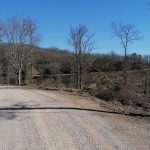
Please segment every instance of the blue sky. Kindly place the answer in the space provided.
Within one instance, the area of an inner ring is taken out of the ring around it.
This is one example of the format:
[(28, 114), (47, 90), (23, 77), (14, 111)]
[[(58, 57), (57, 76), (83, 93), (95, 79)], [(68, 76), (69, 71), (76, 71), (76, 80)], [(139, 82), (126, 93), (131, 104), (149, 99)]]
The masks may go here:
[(101, 53), (109, 53), (110, 51), (114, 51), (119, 54), (124, 53), (119, 41), (115, 38), (112, 38), (112, 34), (111, 23), (115, 22), (119, 23), (120, 22), (132, 24), (136, 26), (137, 30), (139, 30), (144, 37), (141, 41), (137, 41), (131, 44), (129, 48), (128, 53), (136, 52), (136, 53), (144, 55), (145, 54), (150, 54), (150, 10), (148, 10), (148, 5), (145, 3), (149, 0), (0, 0), (0, 19), (3, 20), (15, 16), (26, 16), (31, 18), (35, 20), (39, 23), (39, 31), (42, 36), (39, 45), (42, 47), (57, 47), (63, 49), (71, 49), (67, 41), (69, 31), (71, 26), (75, 26), (79, 24), (85, 24), (91, 33), (95, 33), (96, 44), (94, 52)]

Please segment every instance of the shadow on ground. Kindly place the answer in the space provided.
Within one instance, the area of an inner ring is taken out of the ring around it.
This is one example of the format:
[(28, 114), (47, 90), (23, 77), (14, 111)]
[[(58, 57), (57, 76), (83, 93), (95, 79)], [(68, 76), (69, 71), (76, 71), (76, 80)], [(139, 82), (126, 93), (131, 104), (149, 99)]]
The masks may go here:
[(3, 118), (7, 120), (11, 120), (17, 117), (17, 115), (13, 112), (7, 112), (4, 111), (0, 112), (0, 118)]

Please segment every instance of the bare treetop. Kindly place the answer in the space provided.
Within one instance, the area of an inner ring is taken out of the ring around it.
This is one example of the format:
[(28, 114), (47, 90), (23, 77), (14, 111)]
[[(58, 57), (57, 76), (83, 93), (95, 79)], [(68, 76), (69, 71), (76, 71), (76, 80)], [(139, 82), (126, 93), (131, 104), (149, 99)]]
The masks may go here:
[(75, 48), (73, 49), (77, 52), (75, 53), (89, 53), (93, 50), (95, 41), (93, 40), (94, 34), (90, 34), (89, 36), (88, 31), (88, 30), (86, 26), (84, 25), (80, 25), (76, 27), (75, 28), (71, 27), (70, 34), (69, 44)]
[(133, 41), (142, 39), (144, 37), (142, 36), (141, 36), (137, 30), (136, 30), (134, 25), (130, 24), (125, 25), (121, 24), (118, 26), (116, 26), (118, 25), (114, 23), (112, 24), (112, 28), (114, 32), (114, 33), (113, 35), (117, 37), (121, 40), (121, 43), (124, 48), (128, 45), (128, 43)]
[(2, 40), (4, 35), (4, 26), (3, 22), (0, 21), (0, 44), (2, 44)]
[(37, 23), (29, 18), (20, 18), (22, 19), (15, 17), (10, 19), (9, 19), (7, 23), (5, 25), (5, 29), (6, 27), (5, 31), (6, 35), (8, 41), (7, 42), (14, 44), (21, 44), (32, 45), (36, 45), (39, 40), (38, 36), (37, 35)]

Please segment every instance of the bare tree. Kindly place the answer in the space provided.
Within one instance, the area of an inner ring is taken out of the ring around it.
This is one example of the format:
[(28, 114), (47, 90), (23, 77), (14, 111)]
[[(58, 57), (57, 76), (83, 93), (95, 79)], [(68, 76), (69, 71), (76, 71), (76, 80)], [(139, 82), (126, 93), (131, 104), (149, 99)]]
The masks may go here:
[(88, 67), (92, 64), (92, 60), (89, 54), (93, 50), (95, 41), (93, 39), (94, 34), (88, 34), (88, 30), (86, 26), (84, 25), (79, 25), (75, 27), (72, 27), (70, 30), (69, 39), (69, 43), (73, 48), (74, 53), (76, 60), (76, 65), (77, 81), (78, 85), (82, 90), (83, 82), (83, 73), (87, 71)]
[(31, 62), (32, 52), (32, 46), (36, 44), (37, 44), (38, 40), (37, 28), (37, 24), (32, 20), (28, 18), (11, 18), (13, 19), (9, 19), (3, 26), (3, 30), (4, 34), (2, 39), (1, 41), (2, 45), (6, 45), (4, 46), (3, 47), (3, 53), (4, 55), (7, 59), (9, 63), (10, 67), (14, 72), (17, 76), (18, 84), (19, 86), (21, 84), (22, 74), (23, 70), (27, 68), (27, 65)]
[(1, 50), (2, 51), (3, 44), (4, 30), (4, 25), (2, 21), (0, 21), (0, 56), (2, 56)]
[(121, 42), (121, 44), (124, 50), (124, 74), (125, 84), (127, 84), (127, 52), (129, 44), (134, 41), (141, 40), (139, 39), (144, 38), (138, 34), (140, 33), (135, 29), (135, 26), (130, 24), (124, 25), (122, 24), (118, 25), (114, 23), (113, 22), (112, 27), (114, 34), (114, 36), (118, 37)]

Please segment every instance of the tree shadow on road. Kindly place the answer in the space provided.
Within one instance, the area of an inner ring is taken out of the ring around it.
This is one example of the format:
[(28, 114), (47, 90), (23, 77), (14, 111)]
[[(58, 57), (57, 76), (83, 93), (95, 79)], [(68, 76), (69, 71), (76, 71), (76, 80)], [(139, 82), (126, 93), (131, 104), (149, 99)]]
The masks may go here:
[(7, 120), (12, 120), (18, 116), (13, 112), (9, 112), (3, 111), (1, 112), (0, 113), (0, 118), (3, 118)]
[[(18, 114), (20, 110), (26, 110), (24, 108), (30, 107), (30, 108), (34, 107), (38, 107), (40, 105), (38, 104), (29, 104), (26, 102), (18, 102), (20, 103), (11, 104), (9, 107), (7, 106), (0, 107), (0, 118), (7, 120), (11, 120), (15, 119), (19, 117)], [(14, 111), (15, 109), (19, 111)], [(9, 102), (8, 99), (7, 102)], [(30, 102), (32, 102), (31, 100)]]

